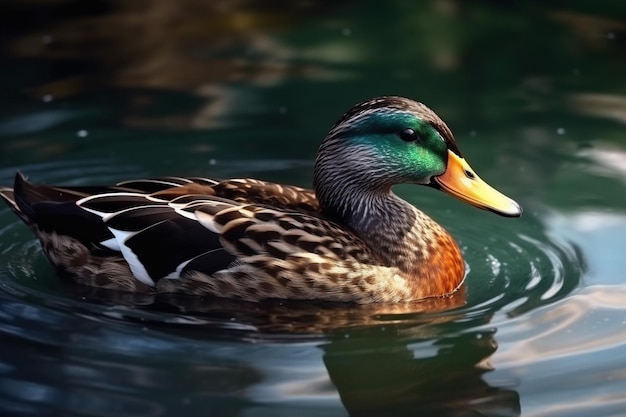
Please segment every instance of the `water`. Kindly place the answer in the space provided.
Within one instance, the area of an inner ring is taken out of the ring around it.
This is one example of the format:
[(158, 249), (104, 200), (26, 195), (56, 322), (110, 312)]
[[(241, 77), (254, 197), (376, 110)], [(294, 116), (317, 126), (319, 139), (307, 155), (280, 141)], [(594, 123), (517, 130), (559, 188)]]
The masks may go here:
[(540, 416), (614, 416), (626, 413), (626, 292), (623, 250), (626, 240), (626, 145), (623, 126), (626, 101), (623, 6), (617, 3), (550, 5), (535, 1), (516, 6), (446, 1), (332, 5), (320, 2), (262, 2), (257, 6), (224, 2), (88, 3), (59, 0), (38, 5), (9, 0), (0, 6), (3, 68), (0, 86), (0, 184), (10, 184), (18, 168), (34, 181), (78, 185), (161, 175), (248, 176), (309, 186), (316, 146), (333, 122), (355, 102), (381, 94), (399, 94), (425, 101), (449, 123), (464, 154), (483, 179), (522, 203), (525, 209), (522, 219), (506, 219), (468, 207), (433, 190), (412, 186), (398, 187), (397, 192), (443, 224), (460, 242), (469, 270), (464, 291), (441, 304), (423, 303), (409, 309), (398, 306), (340, 306), (294, 303), (241, 304), (180, 297), (150, 297), (91, 290), (62, 281), (47, 263), (30, 231), (5, 207), (0, 214), (0, 414), (22, 416), (174, 416), (178, 415), (315, 416), (439, 415)]

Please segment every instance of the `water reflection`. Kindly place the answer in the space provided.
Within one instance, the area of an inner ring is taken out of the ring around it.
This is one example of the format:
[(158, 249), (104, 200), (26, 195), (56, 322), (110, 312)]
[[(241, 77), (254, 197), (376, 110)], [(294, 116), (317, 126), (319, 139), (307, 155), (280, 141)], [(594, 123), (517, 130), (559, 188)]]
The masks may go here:
[(546, 219), (552, 234), (559, 234), (576, 243), (586, 255), (590, 264), (586, 280), (586, 284), (611, 284), (620, 285), (624, 283), (624, 270), (626, 270), (626, 259), (624, 259), (622, 241), (626, 231), (626, 214), (597, 208), (593, 208), (570, 213), (551, 213)]
[[(493, 358), (494, 364), (500, 371), (499, 378), (486, 378), (490, 383), (499, 384), (507, 380), (518, 381), (517, 389), (521, 397), (535, 399), (525, 404), (524, 415), (548, 417), (566, 415), (577, 416), (600, 415), (620, 415), (626, 405), (623, 393), (626, 388), (626, 376), (622, 366), (615, 366), (626, 359), (625, 351), (626, 329), (623, 312), (623, 301), (626, 297), (626, 287), (596, 285), (588, 287), (547, 309), (533, 311), (525, 317), (514, 321), (499, 332), (500, 352)], [(613, 386), (609, 391), (607, 385)]]
[[(482, 376), (491, 369), (487, 360), (497, 349), (493, 329), (436, 335), (444, 330), (431, 320), (420, 323), (390, 321), (384, 325), (338, 330), (329, 337), (308, 340), (284, 334), (279, 345), (276, 338), (257, 339), (257, 346), (242, 342), (216, 339), (216, 329), (207, 334), (208, 328), (151, 322), (149, 314), (144, 321), (113, 320), (86, 310), (72, 315), (35, 305), (29, 306), (4, 297), (0, 298), (1, 334), (4, 342), (0, 346), (0, 405), (5, 411), (35, 415), (100, 415), (147, 416), (208, 413), (212, 415), (240, 415), (251, 407), (263, 404), (271, 408), (298, 399), (300, 404), (313, 401), (317, 408), (323, 403), (334, 404), (334, 393), (338, 393), (343, 405), (351, 416), (373, 416), (385, 412), (395, 415), (464, 415), (474, 413), (485, 415), (519, 415), (519, 397), (513, 389), (486, 384)], [(241, 335), (241, 329), (230, 329), (231, 335)], [(321, 357), (325, 370), (314, 359)]]
[(606, 94), (578, 93), (570, 96), (568, 101), (572, 109), (576, 112), (584, 115), (607, 119), (622, 123), (626, 123), (626, 96), (614, 94)]
[[(57, 101), (90, 93), (100, 95), (100, 100), (107, 100), (107, 95), (132, 88), (133, 94), (124, 97), (124, 114), (120, 116), (123, 125), (137, 128), (202, 129), (224, 127), (237, 114), (253, 113), (262, 107), (249, 87), (268, 88), (284, 82), (291, 77), (333, 80), (346, 78), (346, 69), (333, 68), (334, 61), (354, 60), (357, 49), (346, 43), (339, 27), (332, 40), (309, 46), (292, 44), (281, 40), (279, 35), (306, 23), (321, 13), (332, 13), (338, 6), (319, 2), (272, 2), (188, 1), (182, 2), (154, 1), (84, 3), (76, 0), (55, 0), (39, 6), (40, 25), (35, 29), (12, 28), (18, 33), (6, 44), (11, 55), (22, 59), (43, 60), (50, 65), (50, 76), (29, 92), (52, 107), (57, 107)], [(29, 13), (29, 9), (18, 2), (10, 2), (14, 14)], [(165, 103), (156, 92), (177, 92), (178, 97), (170, 96)], [(177, 110), (172, 111), (172, 103), (175, 99)], [(170, 108), (169, 114), (165, 115), (162, 108)]]
[(354, 337), (345, 338), (340, 335), (324, 346), (324, 363), (345, 407), (351, 416), (378, 416), (388, 413), (395, 416), (434, 415), (440, 416), (483, 415), (515, 416), (520, 415), (519, 397), (515, 390), (491, 386), (482, 379), (482, 375), (490, 370), (487, 360), (497, 348), (493, 331), (465, 333), (421, 342), (415, 340), (408, 344), (394, 336), (378, 339), (374, 342), (366, 343)]

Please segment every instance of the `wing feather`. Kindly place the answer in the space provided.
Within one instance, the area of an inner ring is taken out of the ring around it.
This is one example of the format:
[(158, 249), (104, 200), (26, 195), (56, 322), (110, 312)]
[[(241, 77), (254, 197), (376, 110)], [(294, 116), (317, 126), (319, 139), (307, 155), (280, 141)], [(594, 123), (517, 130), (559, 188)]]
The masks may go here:
[[(14, 191), (2, 190), (2, 195), (27, 222), (43, 230), (77, 239), (96, 256), (112, 256), (111, 263), (126, 261), (135, 277), (145, 284), (152, 285), (164, 278), (172, 280), (191, 276), (198, 272), (219, 285), (230, 280), (253, 279), (256, 269), (264, 274), (274, 274), (276, 280), (287, 283), (297, 274), (307, 276), (338, 263), (373, 259), (366, 246), (348, 231), (322, 217), (313, 191), (293, 186), (286, 186), (249, 179), (219, 181), (198, 177), (171, 177), (126, 181), (111, 187), (53, 187), (32, 185), (18, 175)], [(75, 270), (74, 263), (79, 262), (68, 255), (60, 266)]]

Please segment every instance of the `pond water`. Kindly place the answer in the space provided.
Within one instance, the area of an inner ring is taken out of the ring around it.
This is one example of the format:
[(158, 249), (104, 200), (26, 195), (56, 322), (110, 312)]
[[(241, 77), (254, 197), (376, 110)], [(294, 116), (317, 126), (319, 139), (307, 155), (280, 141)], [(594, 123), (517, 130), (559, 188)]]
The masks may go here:
[(397, 193), (436, 219), (456, 237), (464, 253), (469, 272), (463, 292), (434, 306), (334, 306), (311, 303), (239, 303), (179, 297), (142, 297), (83, 288), (60, 279), (46, 261), (34, 236), (6, 207), (0, 207), (0, 410), (2, 416), (379, 416), (430, 415), (445, 416), (614, 416), (626, 414), (626, 131), (626, 12), (620, 2), (524, 2), (524, 6), (450, 0), (377, 2), (305, 2), (31, 1), (9, 0), (0, 5), (2, 72), (0, 87), (0, 185), (11, 185), (17, 169), (38, 183), (99, 184), (160, 175), (245, 176), (305, 186), (311, 185), (313, 159), (321, 138), (344, 111), (360, 100), (384, 94), (404, 95), (425, 102), (449, 123), (466, 158), (484, 179), (521, 203), (526, 211), (521, 219), (507, 219), (466, 206), (434, 190), (415, 186), (397, 187)]

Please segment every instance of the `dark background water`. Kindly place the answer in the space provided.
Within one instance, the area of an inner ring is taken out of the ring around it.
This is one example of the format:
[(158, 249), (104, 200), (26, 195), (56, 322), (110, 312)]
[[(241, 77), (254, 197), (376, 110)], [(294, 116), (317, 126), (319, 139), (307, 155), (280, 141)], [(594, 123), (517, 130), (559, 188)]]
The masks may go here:
[(380, 94), (399, 94), (425, 102), (447, 121), (467, 159), (484, 179), (522, 203), (526, 211), (520, 220), (505, 219), (466, 206), (432, 190), (399, 186), (397, 192), (443, 224), (459, 240), (469, 268), (464, 297), (453, 297), (447, 311), (409, 310), (388, 306), (342, 307), (300, 303), (232, 304), (207, 300), (138, 297), (91, 291), (60, 280), (46, 262), (33, 236), (6, 207), (0, 210), (0, 414), (28, 416), (157, 416), (202, 415), (290, 416), (435, 415), (614, 416), (626, 414), (626, 293), (623, 250), (626, 244), (626, 7), (620, 2), (547, 1), (508, 2), (436, 0), (422, 2), (240, 1), (4, 1), (0, 6), (0, 184), (10, 185), (17, 169), (35, 181), (71, 184), (107, 183), (131, 178), (162, 175), (247, 176), (307, 186), (311, 183), (312, 161), (321, 138), (344, 111), (357, 102)]

